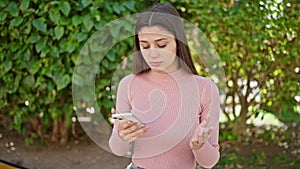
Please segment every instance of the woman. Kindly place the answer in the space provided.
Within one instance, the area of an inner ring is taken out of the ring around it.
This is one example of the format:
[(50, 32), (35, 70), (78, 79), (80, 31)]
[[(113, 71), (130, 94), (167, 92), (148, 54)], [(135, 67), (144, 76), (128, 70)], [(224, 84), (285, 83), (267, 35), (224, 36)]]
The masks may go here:
[(187, 42), (182, 22), (179, 14), (174, 7), (168, 4), (161, 3), (148, 8), (145, 12), (141, 14), (137, 21), (135, 31), (135, 53), (133, 62), (134, 68), (134, 74), (129, 75), (122, 79), (119, 85), (118, 89), (116, 105), (117, 113), (125, 113), (130, 112), (138, 118), (146, 125), (141, 126), (139, 123), (128, 121), (123, 122), (117, 121), (114, 124), (114, 128), (109, 143), (111, 149), (114, 154), (121, 156), (126, 155), (131, 149), (133, 154), (132, 163), (127, 167), (132, 169), (136, 168), (157, 169), (194, 169), (196, 166), (196, 162), (201, 166), (207, 168), (213, 167), (219, 159), (219, 150), (218, 137), (219, 129), (218, 125), (220, 106), (218, 90), (215, 84), (208, 79), (198, 75), (193, 64)]

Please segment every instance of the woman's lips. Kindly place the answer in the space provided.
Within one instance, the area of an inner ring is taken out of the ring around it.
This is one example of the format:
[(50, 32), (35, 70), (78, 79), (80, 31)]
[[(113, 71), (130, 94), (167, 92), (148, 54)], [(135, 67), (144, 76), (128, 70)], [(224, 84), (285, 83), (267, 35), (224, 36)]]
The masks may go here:
[(162, 62), (150, 62), (150, 65), (154, 67), (156, 67), (160, 66)]

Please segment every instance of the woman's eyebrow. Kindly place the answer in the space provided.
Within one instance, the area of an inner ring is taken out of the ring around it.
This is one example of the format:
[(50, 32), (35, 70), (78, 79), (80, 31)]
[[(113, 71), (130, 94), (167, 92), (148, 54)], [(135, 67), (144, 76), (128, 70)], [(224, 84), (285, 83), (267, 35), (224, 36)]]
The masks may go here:
[(143, 40), (139, 40), (139, 42), (149, 43), (147, 42), (149, 41)]
[(162, 38), (154, 40), (156, 42), (158, 42), (164, 40), (169, 40), (166, 38)]
[[(166, 38), (160, 38), (153, 41), (157, 42), (161, 41), (165, 40), (169, 40)], [(144, 40), (139, 40), (139, 42), (143, 42), (148, 43), (148, 41)]]

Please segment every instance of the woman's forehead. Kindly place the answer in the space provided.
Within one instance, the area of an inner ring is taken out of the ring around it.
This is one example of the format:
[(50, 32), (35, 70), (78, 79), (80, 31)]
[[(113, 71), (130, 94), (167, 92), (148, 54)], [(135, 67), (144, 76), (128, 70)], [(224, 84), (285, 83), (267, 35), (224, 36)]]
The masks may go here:
[(174, 35), (172, 33), (165, 29), (161, 27), (157, 26), (145, 26), (143, 27), (142, 27), (140, 31), (138, 33), (139, 38), (148, 38), (146, 39), (151, 38), (151, 39), (154, 38), (160, 38), (158, 37), (167, 38), (174, 38)]

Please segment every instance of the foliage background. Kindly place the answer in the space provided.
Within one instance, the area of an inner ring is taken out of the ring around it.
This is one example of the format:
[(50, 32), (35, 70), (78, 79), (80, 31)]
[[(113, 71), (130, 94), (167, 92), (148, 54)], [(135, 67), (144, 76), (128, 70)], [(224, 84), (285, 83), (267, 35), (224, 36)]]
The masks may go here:
[[(0, 0), (0, 7), (0, 111), (1, 125), (8, 130), (15, 130), (26, 137), (27, 143), (54, 141), (65, 144), (74, 131), (75, 113), (74, 109), (84, 111), (88, 109), (88, 103), (82, 102), (74, 107), (72, 99), (72, 77), (76, 60), (83, 45), (93, 33), (107, 23), (123, 16), (141, 12), (154, 1), (133, 1), (129, 0), (117, 2), (83, 0), (79, 1), (48, 1), (26, 0), (16, 1)], [(256, 117), (263, 118), (265, 114), (271, 113), (287, 126), (287, 130), (292, 132), (282, 139), (277, 132), (264, 132), (266, 138), (270, 136), (279, 143), (288, 140), (296, 139), (292, 133), (299, 135), (300, 66), (299, 46), (300, 18), (299, 14), (300, 6), (299, 1), (271, 1), (267, 0), (257, 1), (244, 0), (232, 1), (213, 0), (209, 1), (177, 1), (161, 1), (170, 3), (176, 7), (184, 18), (198, 26), (211, 41), (217, 50), (222, 60), (226, 76), (227, 87), (225, 103), (223, 110), (226, 119), (221, 134), (221, 139), (243, 141), (244, 136), (251, 131), (247, 120)], [(117, 45), (105, 56), (95, 81), (99, 111), (107, 120), (114, 105), (111, 89), (111, 78), (116, 67), (125, 59), (127, 54), (132, 53), (133, 42), (129, 39)], [(116, 29), (111, 31), (111, 38), (120, 30)], [(291, 146), (299, 146), (299, 143), (291, 143)], [(81, 81), (73, 82), (77, 84)], [(253, 142), (248, 140), (248, 144)]]

